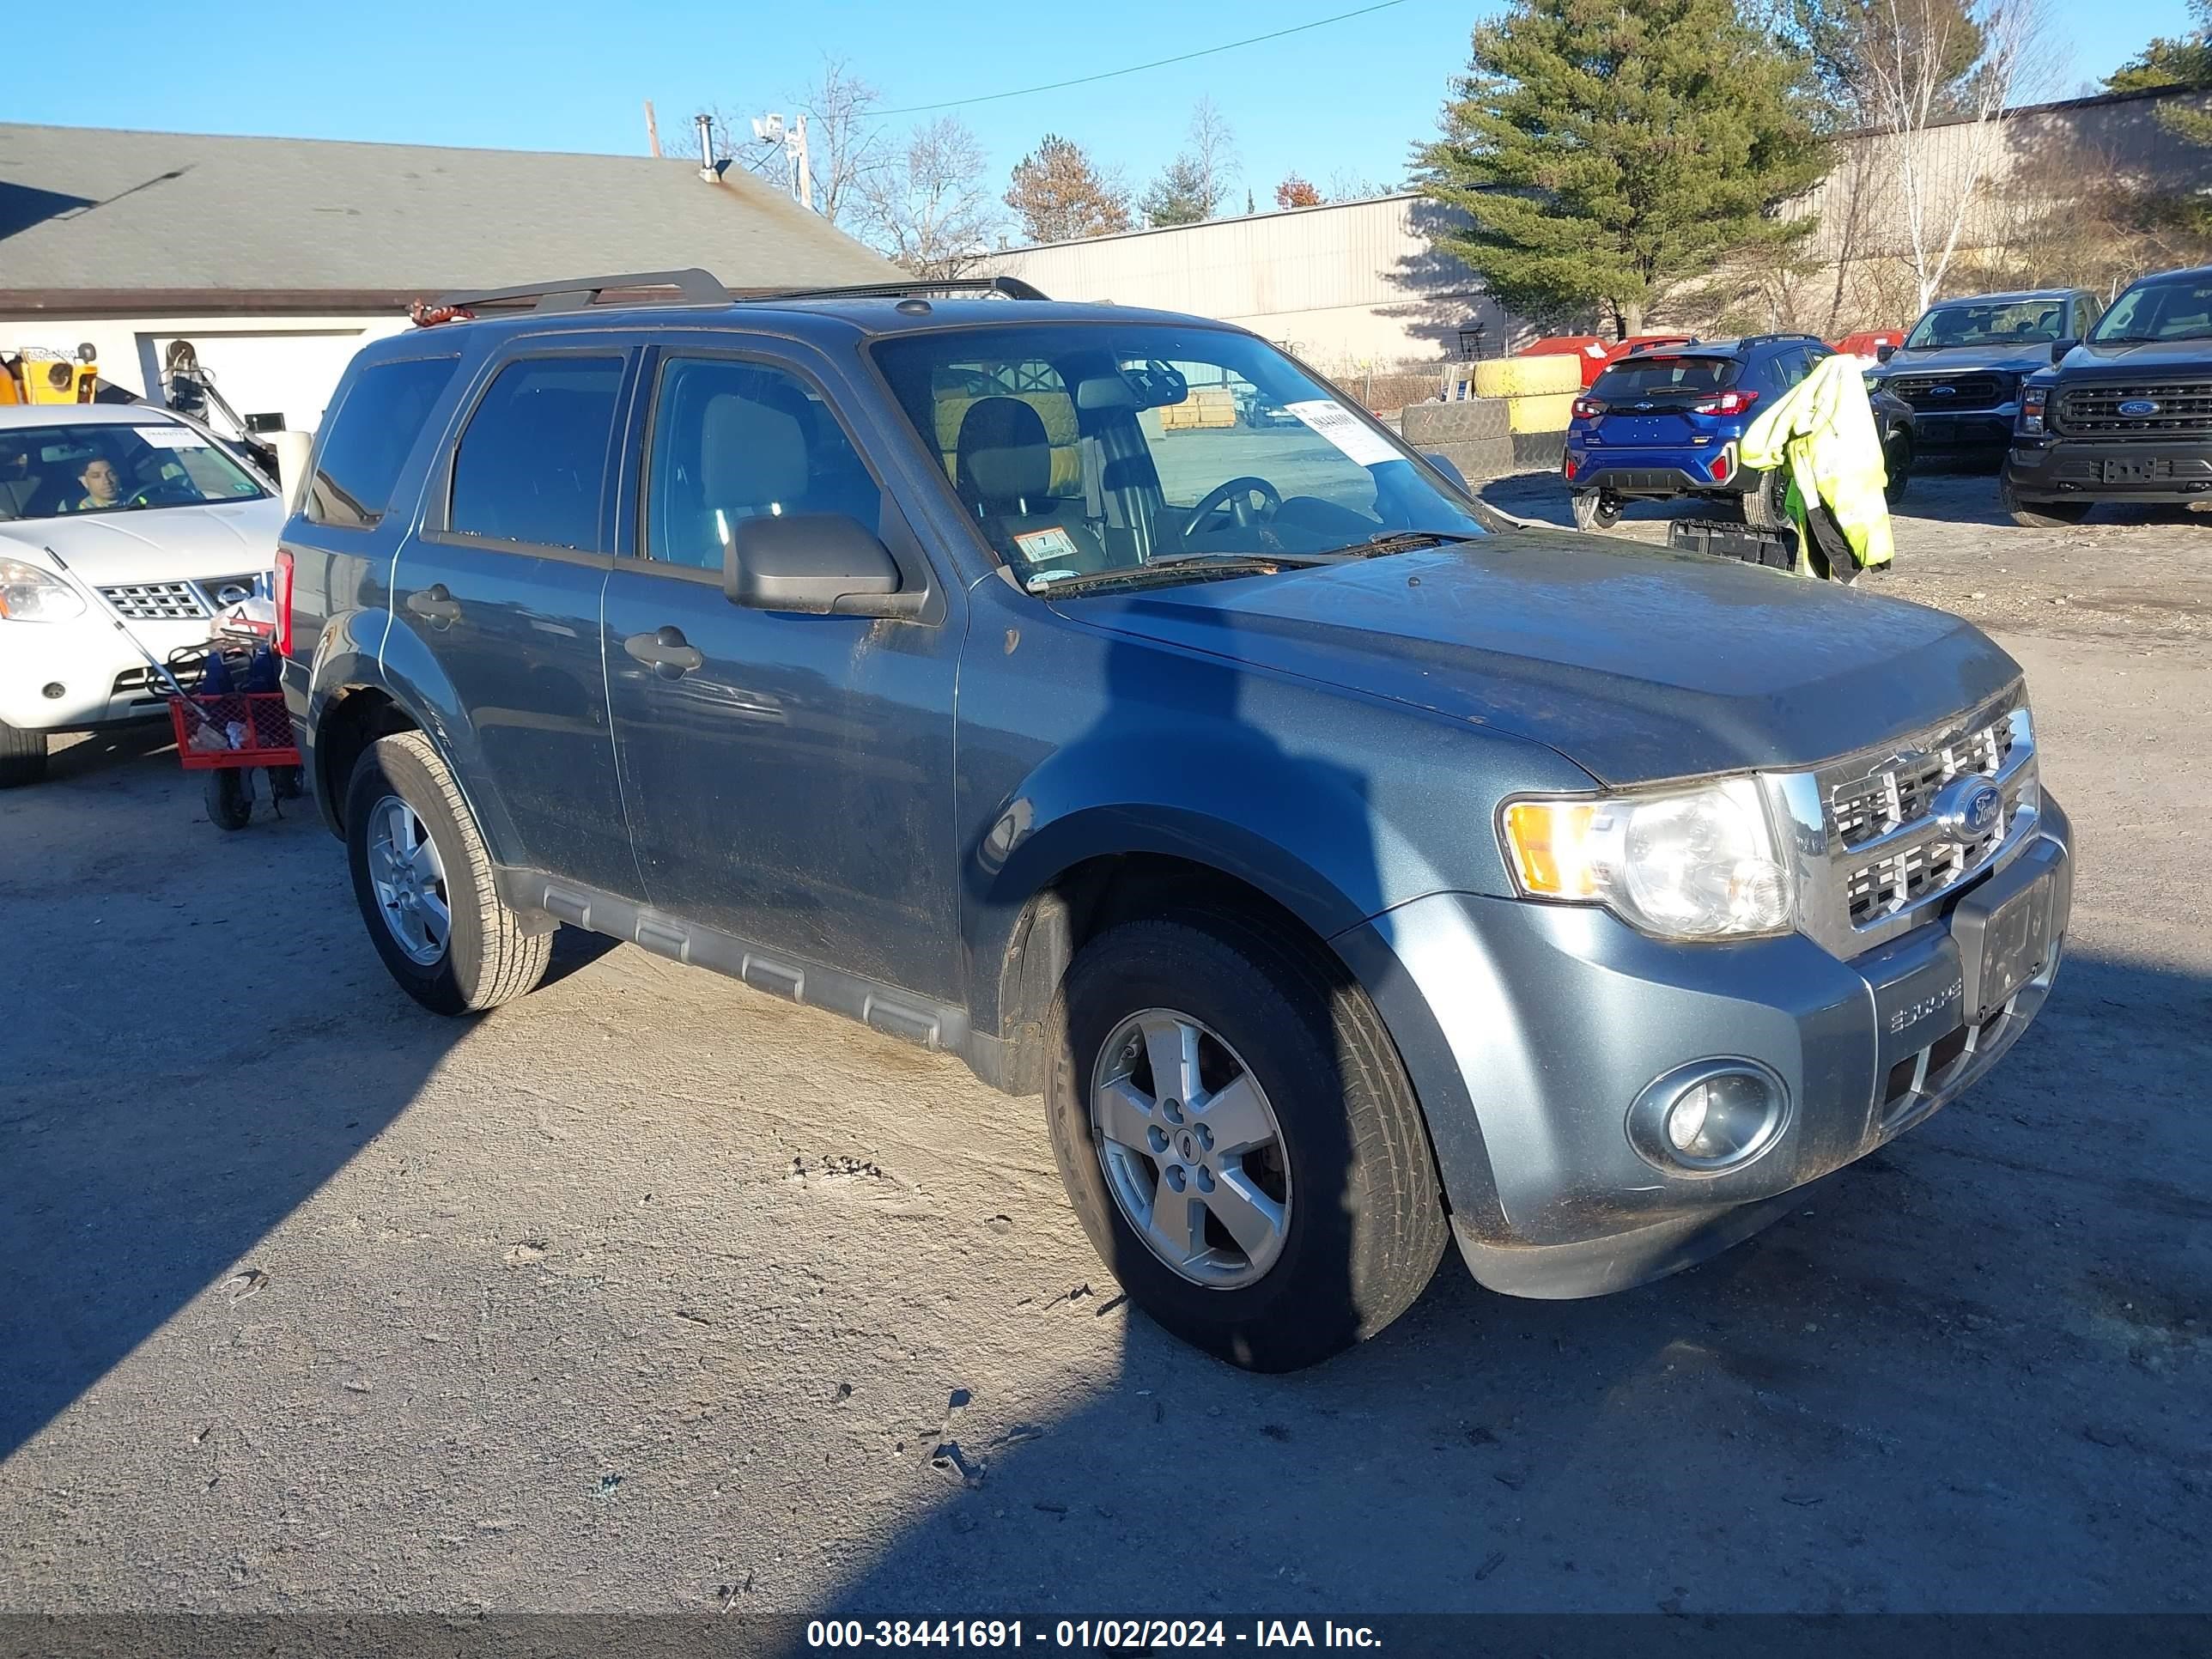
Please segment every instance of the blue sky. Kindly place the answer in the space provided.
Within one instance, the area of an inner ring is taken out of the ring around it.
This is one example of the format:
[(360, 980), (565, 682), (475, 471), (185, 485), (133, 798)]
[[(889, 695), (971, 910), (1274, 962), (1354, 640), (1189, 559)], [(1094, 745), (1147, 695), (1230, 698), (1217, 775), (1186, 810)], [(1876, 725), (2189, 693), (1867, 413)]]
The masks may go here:
[[(641, 154), (644, 99), (656, 101), (664, 141), (689, 141), (691, 113), (710, 105), (737, 113), (789, 106), (829, 52), (842, 56), (894, 106), (975, 96), (1134, 64), (1323, 17), (1372, 0), (1115, 0), (1111, 3), (963, 5), (828, 0), (797, 4), (636, 0), (627, 9), (561, 0), (517, 8), (303, 4), (264, 12), (198, 0), (106, 0), (92, 6), (16, 6), (8, 27), (14, 64), (73, 66), (76, 71), (11, 75), (3, 118), (95, 125)], [(1243, 183), (1267, 206), (1275, 182), (1293, 168), (1325, 186), (1338, 172), (1386, 181), (1401, 175), (1409, 143), (1430, 136), (1449, 76), (1464, 64), (1469, 27), (1495, 7), (1480, 0), (1405, 0), (1388, 10), (1259, 46), (1090, 86), (957, 110), (983, 141), (998, 178), (1047, 130), (1076, 139), (1138, 186), (1178, 149), (1194, 102), (1211, 95), (1234, 130)], [(2100, 78), (2154, 33), (2183, 30), (2186, 0), (2051, 0), (2054, 45), (2071, 51), (2061, 91)]]

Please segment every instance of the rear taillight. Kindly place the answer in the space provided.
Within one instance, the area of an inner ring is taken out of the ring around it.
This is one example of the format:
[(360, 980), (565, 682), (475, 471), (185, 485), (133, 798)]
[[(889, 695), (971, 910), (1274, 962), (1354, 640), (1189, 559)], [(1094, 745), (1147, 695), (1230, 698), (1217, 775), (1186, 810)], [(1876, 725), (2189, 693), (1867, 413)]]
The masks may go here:
[(1759, 393), (1754, 390), (1729, 389), (1713, 398), (1692, 405), (1692, 413), (1711, 416), (1734, 416), (1744, 413), (1756, 402)]
[(1571, 406), (1571, 416), (1577, 419), (1595, 419), (1606, 412), (1607, 405), (1603, 401), (1590, 398), (1579, 398), (1575, 400)]
[(1563, 462), (1563, 472), (1565, 479), (1571, 482), (1576, 477), (1578, 469), (1578, 459), (1573, 453), (1570, 453), (1565, 456)]
[(275, 619), (275, 647), (280, 656), (289, 658), (293, 651), (293, 604), (295, 580), (295, 556), (290, 550), (280, 547), (276, 553), (274, 602)]
[(1735, 470), (1735, 447), (1731, 444), (1722, 450), (1710, 465), (1710, 475), (1716, 483), (1726, 482)]

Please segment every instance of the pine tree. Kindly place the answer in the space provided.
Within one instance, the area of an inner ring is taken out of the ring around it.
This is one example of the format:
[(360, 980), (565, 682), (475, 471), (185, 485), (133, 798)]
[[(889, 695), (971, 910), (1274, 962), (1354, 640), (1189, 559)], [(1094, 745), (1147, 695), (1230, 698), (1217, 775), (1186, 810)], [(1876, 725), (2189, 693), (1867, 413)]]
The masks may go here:
[(1013, 169), (1006, 202), (1019, 217), (1025, 239), (1033, 243), (1060, 242), (1124, 232), (1132, 228), (1127, 193), (1112, 179), (1099, 172), (1080, 144), (1049, 133)]
[(1790, 243), (1810, 231), (1810, 220), (1779, 221), (1771, 209), (1811, 185), (1823, 172), (1823, 150), (1809, 124), (1807, 61), (1740, 15), (1731, 0), (1516, 0), (1503, 17), (1474, 31), (1471, 65), (1442, 114), (1443, 138), (1420, 152), (1425, 193), (1468, 215), (1470, 226), (1437, 234), (1438, 247), (1470, 264), (1506, 307), (1543, 319), (1603, 313), (1621, 337), (1640, 331), (1648, 307), (1674, 281), (1708, 270), (1728, 252)]
[[(2185, 36), (2154, 38), (2138, 56), (2107, 78), (2106, 86), (2114, 91), (2146, 90), (2170, 87), (2201, 88), (2212, 85), (2212, 0), (2191, 0), (2190, 9), (2194, 27)], [(2212, 143), (2212, 112), (2177, 103), (2159, 109), (2160, 123), (2185, 141), (2198, 144)], [(2195, 216), (2200, 224), (2209, 216), (2200, 206)]]
[(1187, 155), (1170, 163), (1147, 190), (1139, 205), (1149, 225), (1156, 228), (1198, 222), (1211, 217), (1218, 200), (1200, 166)]

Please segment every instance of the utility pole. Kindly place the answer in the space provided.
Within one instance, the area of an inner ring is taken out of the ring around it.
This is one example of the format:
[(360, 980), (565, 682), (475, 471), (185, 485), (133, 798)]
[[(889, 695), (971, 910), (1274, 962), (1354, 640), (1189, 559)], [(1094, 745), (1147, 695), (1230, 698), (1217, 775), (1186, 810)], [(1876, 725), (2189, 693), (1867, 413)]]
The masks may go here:
[(650, 155), (656, 159), (660, 159), (663, 154), (658, 131), (656, 117), (653, 101), (648, 99), (644, 100), (644, 112)]
[(796, 118), (791, 141), (794, 167), (794, 196), (799, 202), (811, 210), (813, 206), (811, 165), (805, 114), (802, 112)]

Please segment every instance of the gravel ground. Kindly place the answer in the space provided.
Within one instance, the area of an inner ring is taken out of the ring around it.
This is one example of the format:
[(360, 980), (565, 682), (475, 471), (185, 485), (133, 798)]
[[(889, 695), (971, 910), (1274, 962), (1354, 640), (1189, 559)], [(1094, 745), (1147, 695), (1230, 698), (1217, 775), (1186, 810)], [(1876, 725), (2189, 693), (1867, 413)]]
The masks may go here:
[[(398, 997), (362, 937), (337, 845), (303, 814), (222, 835), (151, 734), (72, 746), (46, 787), (0, 798), (9, 1059), (0, 1085), (0, 1607), (14, 1610), (805, 1610), (1322, 1614), (1448, 1609), (2203, 1610), (2212, 1534), (2212, 945), (2205, 929), (2210, 526), (2148, 520), (2031, 533), (1996, 522), (1989, 479), (1917, 480), (1887, 589), (1958, 609), (1992, 629), (2030, 670), (2051, 783), (2082, 842), (2072, 955), (2044, 1018), (1990, 1082), (1891, 1148), (1811, 1189), (1788, 1222), (1687, 1275), (1602, 1301), (1538, 1304), (1488, 1296), (1449, 1259), (1424, 1303), (1377, 1342), (1301, 1376), (1249, 1377), (1187, 1352), (1129, 1313), (1063, 1205), (1036, 1105), (988, 1092), (956, 1065), (639, 952), (564, 936), (556, 983), (473, 1026), (432, 1020)], [(1550, 480), (1507, 480), (1494, 493), (1514, 510), (1565, 516)], [(1642, 508), (1617, 533), (1663, 535), (1662, 517)]]

